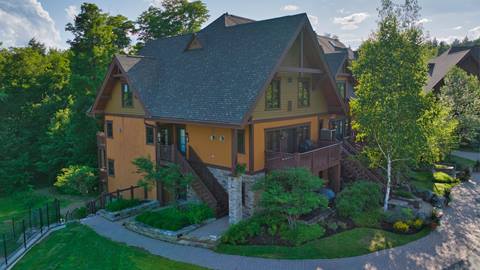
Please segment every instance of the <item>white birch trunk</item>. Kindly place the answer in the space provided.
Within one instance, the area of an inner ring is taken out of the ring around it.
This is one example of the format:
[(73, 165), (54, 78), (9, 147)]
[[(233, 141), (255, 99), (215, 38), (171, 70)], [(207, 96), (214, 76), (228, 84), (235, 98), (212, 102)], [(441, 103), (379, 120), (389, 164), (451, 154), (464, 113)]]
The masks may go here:
[(384, 204), (384, 211), (387, 211), (388, 209), (388, 203), (390, 195), (391, 176), (391, 169), (392, 161), (390, 155), (387, 155), (387, 184), (385, 197)]

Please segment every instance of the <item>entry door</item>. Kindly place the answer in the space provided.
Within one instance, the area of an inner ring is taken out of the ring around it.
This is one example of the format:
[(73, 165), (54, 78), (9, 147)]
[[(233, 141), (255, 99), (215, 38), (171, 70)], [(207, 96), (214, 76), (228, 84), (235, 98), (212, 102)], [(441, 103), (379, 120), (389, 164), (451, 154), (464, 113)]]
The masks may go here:
[(187, 140), (186, 131), (185, 126), (180, 126), (178, 127), (177, 128), (177, 146), (179, 151), (184, 155), (186, 154)]
[(172, 143), (172, 135), (171, 126), (167, 125), (160, 125), (162, 126), (158, 126), (157, 131), (158, 129), (157, 137), (157, 141), (159, 145), (171, 145)]

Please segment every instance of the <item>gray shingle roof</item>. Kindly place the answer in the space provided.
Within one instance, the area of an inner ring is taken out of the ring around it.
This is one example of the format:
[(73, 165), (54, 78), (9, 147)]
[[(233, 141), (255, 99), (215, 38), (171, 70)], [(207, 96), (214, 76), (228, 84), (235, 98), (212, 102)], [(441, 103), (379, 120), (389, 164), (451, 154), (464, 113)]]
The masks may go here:
[(306, 14), (301, 14), (254, 22), (245, 22), (239, 25), (225, 26), (225, 15), (219, 18), (195, 35), (204, 48), (186, 51), (187, 45), (192, 38), (192, 34), (185, 35), (151, 41), (139, 52), (140, 57), (116, 56), (126, 72), (129, 80), (138, 94), (150, 116), (154, 118), (164, 118), (193, 121), (232, 124), (237, 125), (241, 124), (244, 117), (250, 110), (270, 76), (300, 29), (308, 20)]
[(425, 89), (428, 91), (434, 88), (447, 74), (452, 68), (456, 65), (470, 52), (471, 48), (466, 48), (462, 50), (458, 50), (453, 48), (451, 48), (439, 56), (429, 61), (429, 77)]
[(336, 52), (325, 54), (325, 58), (330, 70), (331, 74), (335, 76), (339, 73), (340, 69), (347, 58), (347, 52), (345, 52), (339, 51), (341, 52)]

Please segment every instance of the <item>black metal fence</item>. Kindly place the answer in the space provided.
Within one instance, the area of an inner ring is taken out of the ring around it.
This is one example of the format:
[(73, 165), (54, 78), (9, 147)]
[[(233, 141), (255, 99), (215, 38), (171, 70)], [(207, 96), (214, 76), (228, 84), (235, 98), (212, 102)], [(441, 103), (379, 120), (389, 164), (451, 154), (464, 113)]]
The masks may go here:
[(31, 244), (41, 237), (50, 230), (62, 224), (63, 219), (60, 210), (60, 204), (58, 200), (54, 200), (54, 201), (46, 203), (40, 207), (32, 208), (28, 209), (24, 214), (15, 216), (0, 223), (0, 270), (4, 267), (7, 268), (14, 258), (25, 252)]

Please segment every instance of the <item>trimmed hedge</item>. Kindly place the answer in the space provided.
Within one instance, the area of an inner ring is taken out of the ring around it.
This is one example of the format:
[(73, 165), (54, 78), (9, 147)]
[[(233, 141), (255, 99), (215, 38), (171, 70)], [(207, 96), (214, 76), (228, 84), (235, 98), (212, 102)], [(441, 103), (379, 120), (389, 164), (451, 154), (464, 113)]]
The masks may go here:
[(366, 181), (356, 181), (342, 190), (339, 194), (336, 199), (336, 207), (340, 216), (347, 218), (353, 218), (357, 217), (365, 212), (378, 208), (382, 202), (382, 193), (380, 187), (377, 183)]

